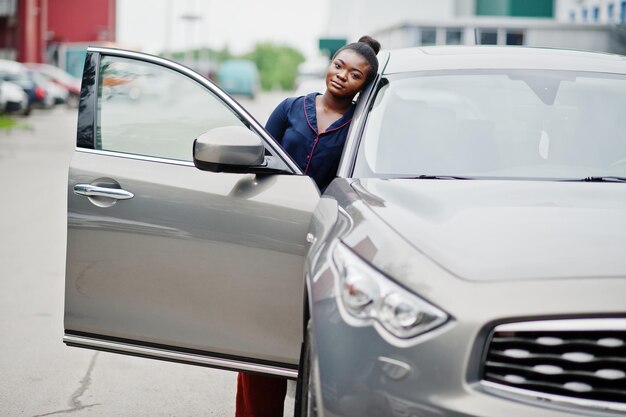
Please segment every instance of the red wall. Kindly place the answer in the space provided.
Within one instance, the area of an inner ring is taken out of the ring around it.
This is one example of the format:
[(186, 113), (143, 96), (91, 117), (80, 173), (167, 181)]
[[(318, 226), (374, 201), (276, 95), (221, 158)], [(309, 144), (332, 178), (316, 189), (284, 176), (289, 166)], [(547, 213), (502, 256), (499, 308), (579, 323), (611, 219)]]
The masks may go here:
[(115, 41), (116, 13), (115, 0), (48, 0), (48, 41), (69, 42)]
[(41, 62), (43, 57), (44, 47), (44, 40), (41, 34), (46, 32), (46, 22), (47, 0), (19, 0), (17, 9), (18, 23), (17, 57), (19, 61), (28, 62)]
[[(28, 62), (44, 62), (46, 49), (49, 43), (68, 43), (79, 42), (83, 43), (114, 42), (116, 37), (116, 0), (18, 0), (16, 17), (4, 17), (0, 19), (0, 47), (11, 48), (17, 52), (17, 61)], [(17, 25), (8, 23), (16, 20)]]

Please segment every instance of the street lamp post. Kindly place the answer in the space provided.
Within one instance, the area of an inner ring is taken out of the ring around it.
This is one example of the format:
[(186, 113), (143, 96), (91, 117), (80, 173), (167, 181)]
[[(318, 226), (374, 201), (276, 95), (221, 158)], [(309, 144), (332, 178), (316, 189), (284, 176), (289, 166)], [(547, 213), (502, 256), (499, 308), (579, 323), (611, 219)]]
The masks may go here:
[(181, 14), (181, 18), (187, 23), (186, 32), (187, 37), (186, 42), (188, 46), (187, 48), (185, 62), (186, 60), (186, 65), (191, 66), (193, 60), (194, 28), (195, 28), (194, 23), (202, 19), (202, 15), (193, 12), (189, 12), (182, 15)]

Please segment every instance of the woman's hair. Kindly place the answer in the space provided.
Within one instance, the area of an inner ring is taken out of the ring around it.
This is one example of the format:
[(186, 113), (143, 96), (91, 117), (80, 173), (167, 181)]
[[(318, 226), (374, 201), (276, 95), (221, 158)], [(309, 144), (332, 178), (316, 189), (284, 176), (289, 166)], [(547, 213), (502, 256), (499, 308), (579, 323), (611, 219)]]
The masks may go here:
[(378, 63), (377, 54), (381, 47), (380, 43), (372, 37), (366, 35), (361, 37), (358, 41), (344, 46), (335, 53), (333, 59), (342, 51), (347, 49), (354, 51), (363, 57), (368, 62), (370, 69), (366, 78), (366, 84), (373, 80), (378, 70)]

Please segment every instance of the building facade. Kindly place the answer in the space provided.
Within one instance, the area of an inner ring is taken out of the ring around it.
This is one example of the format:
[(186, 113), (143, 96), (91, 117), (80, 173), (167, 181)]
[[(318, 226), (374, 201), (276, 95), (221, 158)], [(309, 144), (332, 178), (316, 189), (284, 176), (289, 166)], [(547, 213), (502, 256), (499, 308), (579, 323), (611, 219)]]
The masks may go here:
[(623, 36), (623, 28), (599, 24), (565, 23), (554, 20), (521, 18), (517, 19), (501, 18), (477, 17), (439, 21), (413, 21), (393, 26), (374, 32), (374, 36), (388, 49), (404, 47), (438, 45), (507, 45), (564, 48), (626, 54), (626, 41)]
[(378, 0), (331, 0), (332, 16), (329, 20), (327, 33), (350, 41), (365, 33), (374, 35), (385, 48), (393, 48), (430, 45), (517, 45), (579, 49), (626, 54), (626, 27), (622, 16), (626, 13), (626, 0), (439, 0), (435, 2), (428, 0), (387, 0), (386, 7), (380, 7)]
[(116, 0), (0, 0), (0, 57), (12, 59), (24, 62), (49, 62), (61, 59), (58, 51), (71, 45), (85, 43), (103, 43), (115, 41), (116, 15)]
[(622, 25), (626, 24), (626, 0), (560, 0), (557, 5), (556, 12), (557, 18), (561, 21), (568, 21), (574, 23), (594, 23), (603, 24)]

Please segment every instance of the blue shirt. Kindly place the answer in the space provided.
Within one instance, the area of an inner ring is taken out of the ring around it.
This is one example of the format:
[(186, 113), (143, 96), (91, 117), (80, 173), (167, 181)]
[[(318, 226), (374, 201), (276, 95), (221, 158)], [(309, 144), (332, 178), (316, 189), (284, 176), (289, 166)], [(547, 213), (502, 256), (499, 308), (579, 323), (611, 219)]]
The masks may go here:
[(342, 152), (354, 111), (355, 105), (350, 106), (343, 116), (328, 127), (326, 131), (318, 134), (315, 99), (319, 93), (312, 93), (305, 96), (288, 98), (278, 105), (269, 118), (266, 124), (266, 129), (281, 145), (300, 167), (305, 174), (313, 178), (320, 190), (324, 190), (336, 176)]

